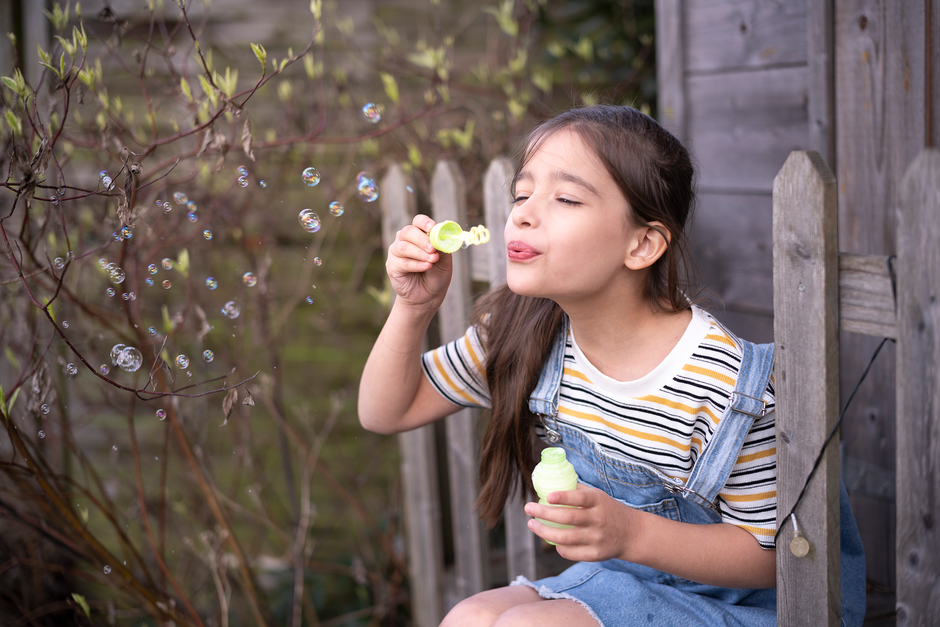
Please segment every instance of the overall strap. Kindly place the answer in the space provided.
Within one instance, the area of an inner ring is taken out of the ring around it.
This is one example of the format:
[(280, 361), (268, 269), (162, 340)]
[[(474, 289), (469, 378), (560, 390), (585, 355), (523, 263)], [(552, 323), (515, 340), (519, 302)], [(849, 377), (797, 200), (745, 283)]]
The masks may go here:
[(554, 423), (558, 413), (561, 379), (562, 379), (569, 324), (567, 315), (563, 315), (561, 322), (550, 352), (543, 366), (538, 383), (529, 398), (529, 405), (530, 411), (539, 417), (546, 430), (546, 435), (553, 444), (561, 441), (561, 435), (544, 421), (549, 418)]
[(755, 344), (739, 339), (742, 350), (741, 364), (734, 391), (729, 399), (728, 405), (706, 447), (699, 457), (685, 486), (679, 489), (685, 496), (697, 501), (701, 500), (713, 508), (719, 492), (727, 481), (736, 463), (745, 439), (755, 420), (765, 415), (766, 407), (763, 397), (773, 370), (774, 344)]

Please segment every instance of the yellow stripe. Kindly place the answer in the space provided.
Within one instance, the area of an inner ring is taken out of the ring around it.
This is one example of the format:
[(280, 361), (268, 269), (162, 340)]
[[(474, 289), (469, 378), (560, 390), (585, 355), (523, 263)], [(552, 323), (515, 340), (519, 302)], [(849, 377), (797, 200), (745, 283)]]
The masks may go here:
[(775, 535), (775, 531), (773, 529), (769, 529), (759, 528), (741, 524), (735, 524), (739, 527), (752, 533), (752, 534), (769, 537), (773, 537)]
[(749, 495), (745, 494), (741, 495), (737, 494), (733, 495), (727, 495), (721, 492), (720, 495), (724, 500), (731, 502), (750, 502), (775, 499), (777, 493), (775, 489), (774, 491), (754, 494)]
[(736, 464), (744, 463), (764, 458), (773, 456), (776, 452), (775, 446), (774, 448), (756, 452), (751, 454), (739, 456), (740, 457), (736, 460)]
[(734, 379), (721, 373), (703, 367), (686, 364), (683, 368), (683, 370), (697, 374), (707, 376), (725, 383), (732, 386), (736, 383)]
[(737, 348), (736, 344), (724, 333), (721, 335), (708, 334), (705, 339), (710, 339), (716, 341), (726, 344), (734, 348)]
[(613, 423), (593, 414), (578, 411), (563, 406), (559, 408), (559, 413), (564, 414), (584, 420), (602, 424), (614, 430), (624, 434), (644, 440), (656, 442), (668, 445), (682, 451), (689, 451), (690, 445), (686, 444), (661, 436), (650, 434), (637, 430), (628, 428), (618, 424)]
[(709, 416), (714, 424), (718, 424), (719, 420), (710, 409), (704, 406), (694, 407), (653, 395), (649, 395), (636, 399), (638, 400), (663, 405), (670, 408), (687, 413), (691, 415), (696, 415), (701, 412)]
[(568, 368), (564, 368), (564, 374), (577, 378), (581, 379), (586, 382), (593, 385), (591, 381), (583, 373)]
[(697, 437), (691, 437), (691, 442), (693, 445), (696, 444), (698, 445), (698, 450), (701, 451), (703, 447), (703, 444), (701, 440)]
[(464, 341), (466, 349), (472, 360), (477, 371), (482, 377), (485, 381), (485, 370), (481, 362), (473, 348), (468, 335), (464, 334)]
[(456, 386), (453, 381), (446, 372), (440, 360), (439, 351), (435, 350), (432, 354), (438, 371), (446, 383), (452, 391), (458, 394), (469, 402), (475, 405), (478, 404), (476, 400), (468, 394)]

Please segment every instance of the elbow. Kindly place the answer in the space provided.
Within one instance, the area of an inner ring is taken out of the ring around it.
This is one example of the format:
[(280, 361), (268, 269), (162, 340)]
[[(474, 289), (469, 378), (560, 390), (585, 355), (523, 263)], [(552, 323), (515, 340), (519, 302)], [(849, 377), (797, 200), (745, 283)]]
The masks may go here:
[(375, 411), (370, 409), (360, 400), (358, 407), (358, 416), (361, 425), (365, 430), (384, 435), (390, 435), (397, 432), (393, 425), (377, 416)]

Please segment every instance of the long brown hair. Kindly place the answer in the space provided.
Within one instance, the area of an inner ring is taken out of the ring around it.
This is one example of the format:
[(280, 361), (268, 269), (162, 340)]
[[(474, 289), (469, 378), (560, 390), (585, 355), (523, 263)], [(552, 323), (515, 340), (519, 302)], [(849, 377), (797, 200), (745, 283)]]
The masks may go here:
[[(517, 175), (547, 137), (563, 129), (574, 131), (595, 152), (627, 200), (632, 213), (628, 217), (636, 226), (658, 221), (666, 227), (669, 242), (665, 254), (649, 268), (644, 294), (652, 307), (675, 313), (689, 307), (688, 292), (693, 275), (685, 228), (694, 204), (693, 169), (688, 151), (653, 119), (630, 107), (602, 105), (568, 111), (540, 125), (525, 140), (516, 170)], [(480, 466), (480, 490), (477, 507), (481, 517), (493, 525), (499, 519), (506, 501), (516, 489), (531, 490), (531, 474), (536, 462), (532, 428), (538, 419), (528, 409), (528, 397), (535, 386), (565, 312), (549, 299), (519, 296), (503, 284), (492, 290), (478, 302), (473, 319), (481, 326), (486, 356), (485, 370), (492, 408), (482, 443)]]

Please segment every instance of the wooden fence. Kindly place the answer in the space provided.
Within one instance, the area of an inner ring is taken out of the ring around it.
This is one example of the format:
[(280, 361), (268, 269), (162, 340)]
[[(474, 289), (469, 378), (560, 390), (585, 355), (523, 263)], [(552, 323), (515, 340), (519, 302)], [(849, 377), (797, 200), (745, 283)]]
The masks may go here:
[[(897, 616), (899, 625), (932, 625), (940, 605), (940, 307), (940, 151), (926, 148), (910, 166), (899, 187), (897, 260), (880, 256), (839, 254), (836, 179), (817, 152), (793, 152), (775, 179), (773, 201), (774, 329), (776, 343), (778, 515), (790, 510), (839, 412), (839, 331), (897, 339)], [(446, 419), (442, 432), (437, 424), (400, 435), (414, 623), (422, 627), (436, 625), (451, 606), (464, 597), (523, 575), (532, 579), (556, 572), (565, 566), (527, 530), (520, 499), (506, 505), (504, 542), (478, 523), (472, 509), (476, 498), (478, 412), (463, 410)], [(839, 626), (839, 446), (830, 444), (796, 514), (802, 531), (812, 546), (808, 555), (799, 559), (788, 551), (792, 531), (786, 521), (777, 553), (778, 623), (782, 626)], [(491, 228), (491, 244), (455, 254), (452, 285), (439, 315), (441, 343), (457, 338), (465, 331), (474, 281), (497, 283), (506, 280), (502, 228), (511, 207), (508, 186), (513, 168), (505, 158), (492, 161), (484, 176), (484, 223)], [(388, 244), (415, 214), (417, 204), (402, 168), (393, 165), (381, 181), (384, 238)], [(466, 226), (465, 181), (453, 162), (438, 163), (431, 185), (430, 213), (437, 222), (448, 218)], [(445, 486), (438, 480), (442, 471), (448, 478)]]

